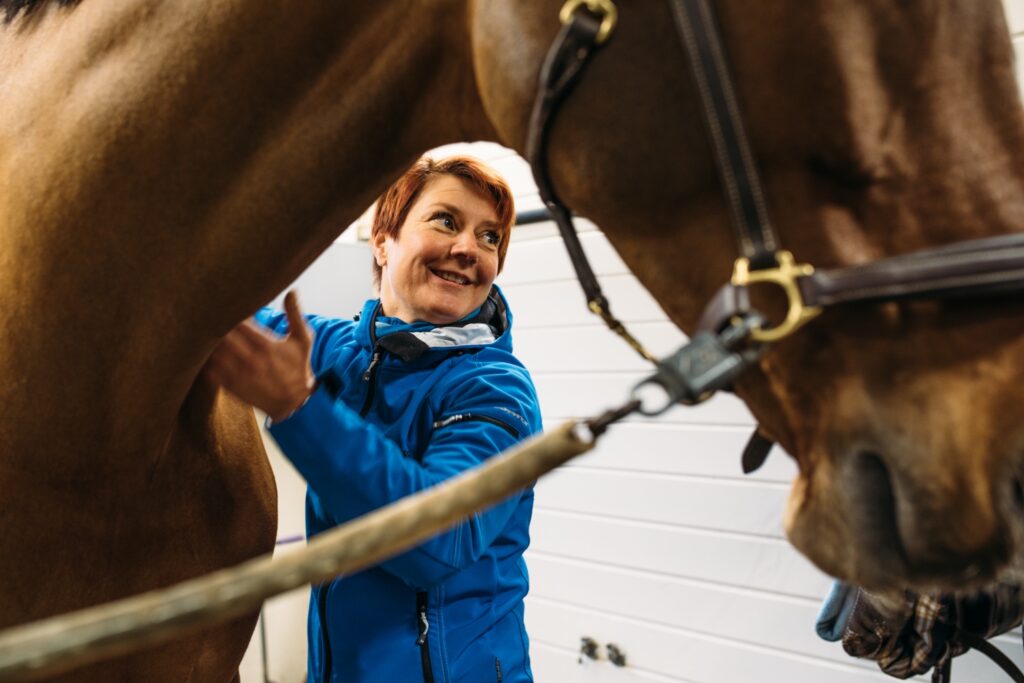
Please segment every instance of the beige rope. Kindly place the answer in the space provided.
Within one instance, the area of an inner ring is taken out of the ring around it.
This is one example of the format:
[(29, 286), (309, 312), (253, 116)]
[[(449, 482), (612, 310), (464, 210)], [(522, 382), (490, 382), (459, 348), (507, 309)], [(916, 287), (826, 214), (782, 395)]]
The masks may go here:
[(168, 588), (24, 625), (0, 632), (0, 682), (31, 681), (167, 641), (260, 609), (263, 600), (311, 582), (317, 583), (370, 566), (414, 546), (463, 519), (531, 485), (539, 477), (594, 446), (593, 440), (583, 440), (574, 430), (578, 423), (570, 422), (530, 440), (441, 485), (406, 498), (316, 537), (303, 549), (274, 560), (266, 556)]

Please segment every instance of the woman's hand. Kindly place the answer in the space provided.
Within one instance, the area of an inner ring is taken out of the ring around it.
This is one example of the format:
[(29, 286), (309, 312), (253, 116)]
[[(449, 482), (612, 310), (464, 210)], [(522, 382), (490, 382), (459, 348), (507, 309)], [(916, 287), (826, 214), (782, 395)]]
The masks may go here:
[(310, 363), (313, 334), (303, 317), (295, 293), (289, 291), (284, 302), (290, 332), (284, 337), (276, 336), (252, 320), (246, 320), (227, 334), (213, 351), (203, 371), (208, 380), (220, 385), (242, 400), (264, 411), (275, 423), (284, 420), (302, 405), (315, 389), (315, 379)]

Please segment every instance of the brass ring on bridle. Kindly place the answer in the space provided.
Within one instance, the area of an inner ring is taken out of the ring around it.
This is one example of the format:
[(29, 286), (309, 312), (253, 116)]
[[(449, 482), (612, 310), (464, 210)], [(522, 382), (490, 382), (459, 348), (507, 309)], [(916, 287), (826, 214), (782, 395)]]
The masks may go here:
[(769, 343), (781, 340), (821, 313), (821, 307), (805, 305), (797, 282), (798, 278), (810, 276), (815, 270), (810, 264), (797, 264), (789, 251), (781, 250), (776, 253), (777, 268), (750, 271), (749, 260), (745, 258), (738, 258), (735, 263), (732, 284), (738, 287), (745, 287), (757, 283), (770, 283), (779, 286), (785, 292), (788, 302), (786, 318), (774, 328), (754, 328), (749, 336), (756, 342)]
[(581, 5), (585, 5), (589, 11), (601, 18), (601, 24), (595, 40), (599, 45), (605, 42), (610, 36), (617, 22), (617, 8), (612, 0), (568, 0), (560, 11), (559, 18), (563, 25), (571, 23), (573, 15)]

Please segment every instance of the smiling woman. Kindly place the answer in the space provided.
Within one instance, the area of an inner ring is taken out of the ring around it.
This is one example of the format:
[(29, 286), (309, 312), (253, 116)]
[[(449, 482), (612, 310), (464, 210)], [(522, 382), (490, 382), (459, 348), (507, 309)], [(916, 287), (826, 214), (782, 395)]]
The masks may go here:
[(372, 237), (375, 264), (375, 279), (379, 284), (384, 313), (407, 322), (422, 321), (437, 323), (455, 322), (483, 304), (503, 263), (514, 213), (513, 202), (507, 185), (480, 163), (466, 157), (451, 157), (437, 163), (424, 157), (382, 196), (374, 218)]
[[(309, 537), (445, 480), (476, 465), (541, 429), (539, 406), (529, 373), (511, 353), (511, 316), (505, 298), (492, 283), (504, 262), (514, 211), (508, 184), (479, 162), (464, 156), (436, 162), (422, 158), (385, 192), (379, 201), (371, 238), (381, 298), (368, 301), (356, 321), (302, 316), (293, 293), (286, 298), (286, 314), (262, 311), (257, 320), (283, 337), (277, 337), (250, 320), (224, 338), (207, 367), (207, 376), (272, 417), (271, 434), (307, 482), (307, 533)], [(529, 488), (414, 549), (366, 571), (312, 589), (309, 617), (309, 681), (426, 681), (527, 683), (532, 679), (523, 614), (528, 582), (523, 553), (528, 545), (534, 493)]]

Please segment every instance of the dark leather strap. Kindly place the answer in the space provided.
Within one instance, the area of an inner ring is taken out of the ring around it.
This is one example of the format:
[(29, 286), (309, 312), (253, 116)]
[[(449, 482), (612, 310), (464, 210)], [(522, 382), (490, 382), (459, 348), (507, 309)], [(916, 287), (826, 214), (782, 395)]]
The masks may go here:
[(723, 187), (730, 206), (734, 227), (742, 255), (749, 259), (753, 270), (776, 266), (777, 240), (769, 220), (758, 175), (745, 131), (729, 73), (709, 5), (707, 0), (672, 0), (671, 5), (682, 42), (688, 52), (690, 65), (697, 86)]
[(598, 36), (602, 21), (581, 5), (563, 27), (548, 53), (542, 68), (538, 93), (531, 116), (527, 144), (527, 155), (539, 192), (559, 230), (591, 311), (600, 316), (607, 326), (629, 344), (641, 357), (656, 364), (656, 360), (613, 314), (586, 256), (574, 227), (570, 211), (557, 196), (548, 173), (547, 146), (551, 123), (561, 103), (574, 86), (593, 53), (599, 46)]
[[(805, 307), (828, 307), (840, 304), (886, 302), (914, 299), (979, 299), (1024, 291), (1024, 232), (962, 242), (883, 259), (859, 266), (819, 270), (797, 280)], [(750, 311), (749, 296), (745, 288), (729, 283), (720, 289), (706, 307), (699, 324), (699, 330), (716, 330), (732, 317)]]
[(755, 471), (761, 467), (767, 459), (776, 442), (766, 436), (757, 428), (751, 435), (741, 457), (741, 463), (743, 474), (749, 474)]
[[(984, 654), (1000, 667), (1016, 683), (1024, 683), (1024, 673), (1002, 651), (987, 640), (977, 635), (961, 630), (957, 635), (964, 643)], [(947, 671), (947, 681), (949, 680)]]
[(888, 258), (858, 266), (818, 271), (798, 282), (806, 306), (831, 306), (836, 304), (854, 302), (891, 301), (912, 298), (939, 298), (980, 297), (1024, 289), (1024, 232), (951, 244), (946, 246)]
[(738, 287), (729, 283), (719, 289), (705, 307), (698, 325), (698, 331), (707, 331), (716, 332), (726, 325), (732, 317), (745, 313), (750, 310), (749, 291), (747, 287)]
[(527, 158), (540, 194), (558, 228), (588, 302), (598, 301), (607, 309), (607, 302), (585, 254), (573, 225), (570, 212), (557, 196), (550, 179), (547, 162), (548, 140), (552, 120), (560, 105), (576, 83), (589, 59), (598, 46), (596, 39), (601, 21), (582, 7), (576, 11), (572, 22), (564, 25), (548, 53), (542, 67), (538, 92), (531, 115), (527, 144)]

